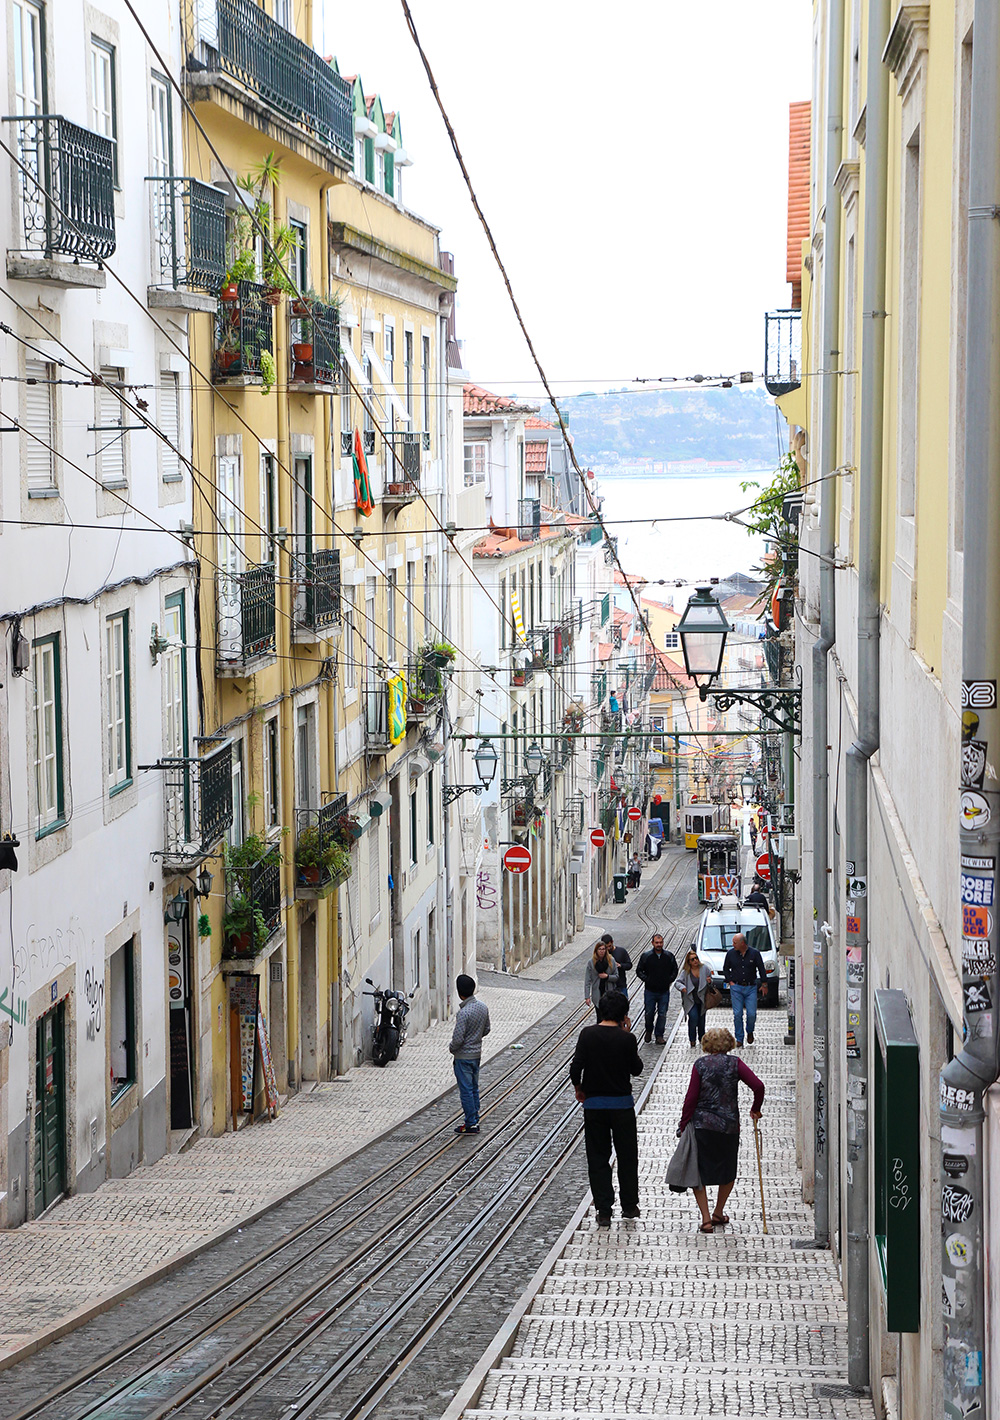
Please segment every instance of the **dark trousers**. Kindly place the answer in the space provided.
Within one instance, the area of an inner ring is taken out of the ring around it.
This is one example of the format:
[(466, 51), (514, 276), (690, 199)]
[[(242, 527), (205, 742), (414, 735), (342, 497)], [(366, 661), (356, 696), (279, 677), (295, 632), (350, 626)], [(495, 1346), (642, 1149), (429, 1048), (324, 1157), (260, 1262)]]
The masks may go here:
[(615, 1199), (612, 1177), (611, 1154), (613, 1144), (617, 1163), (619, 1194), (622, 1207), (627, 1209), (639, 1206), (637, 1125), (634, 1107), (622, 1109), (584, 1109), (584, 1132), (590, 1185), (596, 1210), (600, 1214), (610, 1215)]
[(653, 991), (647, 986), (644, 992), (645, 1028), (647, 1036), (653, 1032), (655, 1019), (655, 1038), (660, 1041), (664, 1037), (666, 1021), (670, 997), (670, 990), (665, 990), (661, 992)]
[(687, 1012), (687, 1019), (689, 1042), (694, 1043), (696, 1039), (701, 1040), (704, 1035), (706, 1023), (706, 1013), (703, 1007), (699, 1008), (695, 1007)]

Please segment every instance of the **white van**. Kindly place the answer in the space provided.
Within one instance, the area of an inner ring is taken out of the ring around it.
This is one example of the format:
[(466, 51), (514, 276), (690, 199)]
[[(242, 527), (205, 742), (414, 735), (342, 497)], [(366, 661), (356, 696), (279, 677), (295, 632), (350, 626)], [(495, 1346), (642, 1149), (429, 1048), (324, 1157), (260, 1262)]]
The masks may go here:
[[(748, 937), (752, 928), (766, 928), (768, 947), (760, 947), (768, 982), (768, 992), (759, 991), (760, 1006), (778, 1007), (780, 968), (777, 940), (773, 923), (766, 908), (741, 906), (735, 897), (723, 897), (704, 911), (699, 926), (695, 948), (701, 961), (711, 969), (713, 985), (729, 994), (722, 975), (725, 956), (732, 946), (734, 936), (741, 932)], [(750, 944), (755, 944), (751, 937)]]

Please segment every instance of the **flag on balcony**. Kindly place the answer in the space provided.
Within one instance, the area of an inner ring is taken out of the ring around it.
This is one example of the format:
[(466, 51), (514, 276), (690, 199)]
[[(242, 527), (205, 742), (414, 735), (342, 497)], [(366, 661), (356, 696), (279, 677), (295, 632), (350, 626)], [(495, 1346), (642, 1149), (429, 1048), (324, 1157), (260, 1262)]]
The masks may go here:
[(516, 629), (518, 635), (521, 640), (526, 642), (525, 630), (519, 596), (516, 591), (511, 590), (510, 595), (510, 606)]
[(353, 450), (353, 471), (356, 505), (357, 510), (364, 516), (370, 516), (373, 511), (374, 505), (372, 498), (370, 480), (360, 431), (355, 427)]

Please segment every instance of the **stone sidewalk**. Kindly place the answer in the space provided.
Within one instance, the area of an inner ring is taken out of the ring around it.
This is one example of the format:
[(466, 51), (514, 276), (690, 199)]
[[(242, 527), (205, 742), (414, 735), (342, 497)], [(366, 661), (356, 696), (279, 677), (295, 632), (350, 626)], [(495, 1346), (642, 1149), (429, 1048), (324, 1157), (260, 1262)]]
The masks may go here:
[[(455, 1085), (448, 1045), (454, 1023), (449, 1019), (408, 1040), (398, 1060), (382, 1070), (366, 1064), (290, 1098), (275, 1121), (257, 1123), (234, 1134), (200, 1139), (184, 1153), (167, 1156), (125, 1178), (107, 1181), (95, 1193), (75, 1195), (53, 1209), (44, 1218), (0, 1235), (0, 1361), (80, 1310), (88, 1310), (136, 1283), (139, 1278), (225, 1233), (417, 1112)], [(496, 1056), (564, 998), (558, 993), (483, 985), (479, 993), (491, 1010), (492, 1029), (484, 1044), (484, 1061)]]
[[(755, 1043), (744, 1056), (767, 1086), (761, 1132), (769, 1233), (763, 1234), (749, 1091), (741, 1088), (744, 1121), (739, 1180), (726, 1208), (732, 1223), (708, 1236), (697, 1232), (700, 1217), (691, 1194), (671, 1194), (663, 1183), (694, 1055), (682, 1026), (676, 1033), (640, 1118), (641, 1220), (625, 1223), (617, 1213), (610, 1230), (597, 1230), (591, 1207), (583, 1207), (502, 1332), (445, 1415), (445, 1420), (627, 1420), (649, 1415), (661, 1420), (740, 1416), (740, 1420), (875, 1420), (871, 1402), (846, 1388), (846, 1312), (831, 1253), (811, 1249), (812, 1213), (802, 1202), (794, 1155), (794, 1103), (791, 1054), (782, 1044), (784, 1012), (760, 1012)], [(720, 1008), (710, 1023), (731, 1026), (731, 1014)]]

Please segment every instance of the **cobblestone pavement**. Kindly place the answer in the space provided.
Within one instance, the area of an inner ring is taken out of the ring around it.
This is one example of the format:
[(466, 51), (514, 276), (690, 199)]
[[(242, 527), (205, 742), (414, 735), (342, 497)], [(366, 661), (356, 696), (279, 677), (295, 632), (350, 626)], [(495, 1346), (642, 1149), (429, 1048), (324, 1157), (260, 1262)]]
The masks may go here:
[[(409, 1039), (398, 1061), (381, 1070), (366, 1064), (290, 1098), (277, 1120), (197, 1142), (183, 1154), (169, 1155), (123, 1179), (106, 1181), (95, 1193), (74, 1195), (40, 1220), (0, 1235), (0, 1360), (73, 1313), (123, 1290), (143, 1275), (235, 1226), (405, 1120), (455, 1084), (448, 1047), (453, 1022), (447, 1020)], [(484, 1060), (495, 1057), (564, 998), (555, 992), (483, 984), (481, 994), (491, 1010), (492, 1030), (485, 1042)]]
[[(744, 1123), (739, 1181), (727, 1205), (732, 1224), (702, 1236), (693, 1196), (672, 1194), (662, 1183), (694, 1057), (683, 1030), (678, 1031), (640, 1119), (642, 1219), (633, 1223), (616, 1218), (610, 1230), (597, 1230), (591, 1213), (585, 1216), (521, 1320), (510, 1355), (494, 1362), (473, 1405), (461, 1412), (469, 1420), (631, 1420), (640, 1415), (666, 1420), (709, 1416), (798, 1420), (875, 1420), (872, 1403), (846, 1388), (846, 1311), (830, 1253), (800, 1246), (812, 1237), (812, 1215), (802, 1202), (793, 1144), (794, 1108), (791, 1054), (782, 1044), (784, 1013), (766, 1010), (758, 1015), (756, 1042), (744, 1055), (768, 1086), (761, 1129), (769, 1233), (763, 1235), (754, 1138), (748, 1115), (750, 1093), (741, 1089)], [(719, 1009), (713, 1023), (729, 1024), (729, 1012)]]

